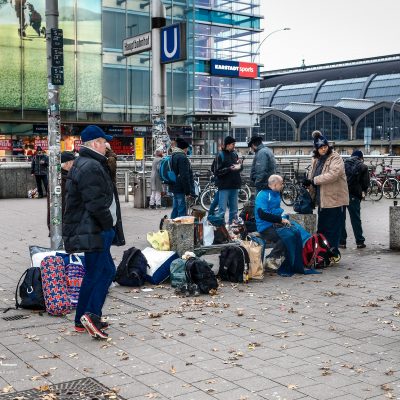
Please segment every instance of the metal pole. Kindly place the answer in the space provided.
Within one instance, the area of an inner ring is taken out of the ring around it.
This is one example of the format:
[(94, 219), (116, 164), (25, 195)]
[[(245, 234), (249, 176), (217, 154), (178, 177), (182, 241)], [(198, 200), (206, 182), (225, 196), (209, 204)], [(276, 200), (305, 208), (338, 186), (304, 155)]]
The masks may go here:
[(47, 63), (48, 79), (48, 140), (49, 158), (48, 191), (50, 210), (50, 235), (51, 247), (53, 250), (62, 248), (62, 207), (61, 184), (61, 169), (60, 146), (61, 137), (60, 126), (60, 117), (59, 86), (53, 85), (51, 76), (52, 74), (52, 51), (51, 28), (58, 29), (58, 0), (46, 0), (46, 8), (45, 12), (46, 18)]
[(166, 9), (161, 0), (151, 0), (152, 34), (152, 77), (151, 81), (152, 87), (152, 107), (151, 114), (152, 128), (153, 148), (156, 149), (163, 146), (165, 152), (170, 145), (170, 140), (167, 131), (166, 108), (166, 70), (165, 65), (160, 63), (161, 57), (161, 37), (160, 28), (166, 25)]
[(126, 170), (124, 173), (124, 186), (125, 202), (129, 202), (129, 170)]
[(390, 110), (390, 123), (389, 142), (389, 156), (393, 156), (393, 148), (392, 144), (394, 128), (394, 108), (396, 104), (396, 103), (400, 101), (400, 97), (393, 102), (393, 103)]

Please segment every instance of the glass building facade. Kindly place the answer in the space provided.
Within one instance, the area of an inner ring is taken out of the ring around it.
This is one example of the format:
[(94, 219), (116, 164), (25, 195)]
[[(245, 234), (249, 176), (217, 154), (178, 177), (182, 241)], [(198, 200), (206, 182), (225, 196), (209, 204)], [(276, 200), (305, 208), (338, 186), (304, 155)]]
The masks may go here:
[[(88, 123), (97, 123), (121, 139), (119, 145), (124, 152), (131, 150), (134, 133), (150, 136), (151, 85), (151, 52), (145, 52), (127, 57), (122, 56), (122, 40), (151, 30), (150, 1), (141, 0), (59, 0), (59, 26), (64, 30), (64, 59), (65, 83), (61, 91), (61, 110), (63, 142), (68, 149), (76, 141), (82, 128)], [(258, 62), (257, 49), (261, 38), (259, 0), (164, 0), (168, 25), (185, 20), (187, 28), (187, 60), (167, 65), (167, 118), (171, 136), (184, 136), (193, 141), (199, 154), (213, 152), (229, 130), (241, 137), (248, 136), (259, 112), (260, 80), (210, 75), (210, 59), (251, 62)], [(47, 116), (46, 41), (40, 29), (45, 26), (45, 0), (0, 2), (0, 122), (0, 139), (20, 140), (16, 137), (31, 137), (18, 146), (33, 145), (33, 137), (44, 141)], [(40, 21), (32, 11), (31, 7), (40, 15)], [(67, 136), (75, 136), (70, 141)]]

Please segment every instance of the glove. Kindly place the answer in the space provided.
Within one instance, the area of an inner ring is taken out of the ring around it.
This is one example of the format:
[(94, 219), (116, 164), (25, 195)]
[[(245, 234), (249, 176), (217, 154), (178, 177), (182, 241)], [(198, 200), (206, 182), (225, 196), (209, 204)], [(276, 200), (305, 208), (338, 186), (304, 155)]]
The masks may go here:
[(306, 188), (310, 187), (313, 183), (312, 180), (306, 178), (306, 179), (303, 180), (302, 186)]

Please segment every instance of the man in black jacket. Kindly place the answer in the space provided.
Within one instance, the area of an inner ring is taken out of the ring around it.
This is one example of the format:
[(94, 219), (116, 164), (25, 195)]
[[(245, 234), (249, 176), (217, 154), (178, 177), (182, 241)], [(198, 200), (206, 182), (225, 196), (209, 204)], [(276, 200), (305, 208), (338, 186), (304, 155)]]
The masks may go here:
[[(364, 235), (363, 237), (363, 232), (360, 213), (361, 211), (361, 201), (363, 196), (363, 192), (366, 192), (369, 186), (370, 182), (368, 167), (363, 162), (363, 153), (359, 150), (355, 150), (350, 158), (345, 161), (345, 167), (349, 192), (349, 206), (347, 207), (349, 214), (356, 242), (357, 248), (366, 248)], [(346, 248), (346, 244), (347, 234), (345, 224), (343, 226), (339, 248)]]
[(48, 170), (48, 159), (47, 155), (43, 152), (42, 147), (38, 146), (36, 150), (36, 154), (33, 156), (31, 164), (31, 175), (35, 177), (36, 182), (38, 191), (38, 197), (43, 199), (43, 195), (42, 182), (45, 190), (45, 195), (47, 195), (48, 181), (48, 176), (47, 178)]
[(242, 183), (240, 173), (243, 168), (242, 162), (235, 151), (235, 145), (236, 141), (232, 136), (227, 136), (224, 140), (224, 149), (218, 153), (214, 162), (214, 173), (217, 178), (217, 184), (219, 196), (218, 212), (225, 216), (226, 209), (229, 208), (229, 225), (237, 218), (238, 206), (238, 193)]
[(111, 244), (121, 245), (126, 244), (123, 235), (118, 195), (110, 174), (105, 155), (106, 149), (106, 141), (111, 140), (111, 136), (106, 135), (98, 126), (90, 125), (81, 132), (82, 143), (79, 153), (79, 157), (75, 160), (67, 178), (66, 191), (66, 201), (63, 225), (63, 238), (67, 253), (84, 252), (86, 272), (81, 286), (75, 319), (75, 331), (82, 332), (87, 331), (94, 338), (105, 339), (109, 336), (103, 331), (108, 325), (101, 320), (103, 306), (109, 287), (115, 277), (115, 266), (110, 251)]
[(173, 194), (173, 207), (171, 215), (172, 219), (187, 215), (186, 197), (195, 196), (194, 191), (194, 183), (192, 170), (190, 162), (187, 156), (187, 152), (190, 144), (182, 138), (176, 138), (176, 147), (172, 147), (172, 170), (175, 172), (176, 180), (175, 184), (170, 184), (169, 189)]

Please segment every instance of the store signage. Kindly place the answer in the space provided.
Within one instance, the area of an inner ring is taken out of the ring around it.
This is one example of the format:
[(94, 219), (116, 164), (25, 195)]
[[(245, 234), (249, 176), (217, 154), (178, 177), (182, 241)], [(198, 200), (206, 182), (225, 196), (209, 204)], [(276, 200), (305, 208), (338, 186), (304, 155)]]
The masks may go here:
[(107, 130), (107, 134), (108, 133), (111, 135), (122, 135), (126, 136), (133, 135), (133, 127), (131, 126), (109, 126)]
[(147, 32), (130, 38), (123, 39), (123, 55), (128, 56), (150, 50), (152, 46), (151, 37), (151, 32)]
[(151, 135), (151, 127), (141, 126), (137, 126), (139, 127), (134, 127), (134, 135), (137, 136), (142, 136)]
[(135, 151), (135, 159), (138, 160), (143, 160), (144, 158), (144, 138), (142, 137), (137, 137), (134, 139)]
[(74, 152), (79, 152), (80, 148), (82, 144), (82, 140), (80, 139), (76, 139), (78, 140), (74, 140)]
[(35, 139), (34, 142), (35, 150), (39, 145), (44, 151), (47, 150), (48, 150), (48, 140), (46, 139)]
[(34, 134), (42, 134), (47, 135), (48, 133), (48, 125), (35, 125), (34, 123), (32, 130)]
[(219, 60), (211, 59), (211, 66), (210, 73), (213, 75), (234, 77), (243, 78), (251, 78), (253, 79), (258, 77), (258, 64), (254, 63)]
[(0, 150), (13, 150), (13, 144), (12, 139), (0, 139)]
[(171, 25), (161, 28), (161, 52), (160, 61), (162, 64), (175, 62), (183, 60), (186, 60), (186, 23), (182, 22), (175, 24)]

